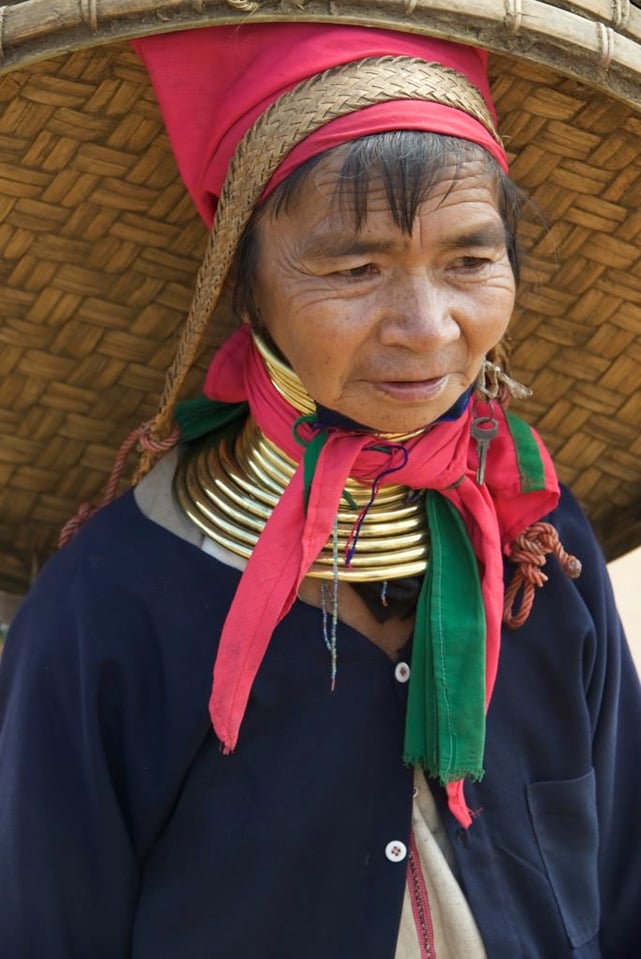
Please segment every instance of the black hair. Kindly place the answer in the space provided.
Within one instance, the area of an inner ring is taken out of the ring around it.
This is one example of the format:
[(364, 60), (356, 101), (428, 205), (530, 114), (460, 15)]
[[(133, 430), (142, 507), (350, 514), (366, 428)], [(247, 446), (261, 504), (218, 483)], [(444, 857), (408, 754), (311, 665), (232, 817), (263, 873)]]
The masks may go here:
[[(495, 184), (497, 193), (497, 207), (504, 226), (507, 253), (515, 279), (518, 284), (520, 269), (517, 229), (525, 196), (485, 149), (464, 139), (426, 132), (401, 130), (369, 135), (350, 142), (340, 149), (345, 151), (337, 185), (337, 197), (342, 208), (353, 213), (356, 230), (360, 229), (367, 216), (370, 185), (373, 179), (382, 180), (393, 221), (404, 233), (411, 233), (419, 207), (429, 196), (434, 186), (446, 175), (455, 178), (458, 170), (467, 162), (480, 161)], [(313, 169), (329, 151), (311, 158), (289, 175), (255, 211), (239, 243), (236, 260), (236, 274), (233, 305), (237, 316), (247, 315), (252, 323), (260, 322), (253, 292), (253, 281), (258, 263), (259, 247), (257, 224), (264, 210), (270, 209), (276, 217), (297, 201)]]

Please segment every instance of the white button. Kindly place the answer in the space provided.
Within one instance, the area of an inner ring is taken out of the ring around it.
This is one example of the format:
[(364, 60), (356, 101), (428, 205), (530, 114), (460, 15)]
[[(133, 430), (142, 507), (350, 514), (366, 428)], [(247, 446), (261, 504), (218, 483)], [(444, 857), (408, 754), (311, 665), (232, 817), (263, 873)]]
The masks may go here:
[(392, 841), (387, 844), (385, 848), (385, 854), (388, 860), (392, 862), (401, 862), (407, 857), (407, 846), (401, 841)]
[(410, 668), (408, 664), (404, 662), (400, 662), (396, 665), (394, 673), (396, 680), (400, 683), (405, 683), (409, 681), (410, 675)]

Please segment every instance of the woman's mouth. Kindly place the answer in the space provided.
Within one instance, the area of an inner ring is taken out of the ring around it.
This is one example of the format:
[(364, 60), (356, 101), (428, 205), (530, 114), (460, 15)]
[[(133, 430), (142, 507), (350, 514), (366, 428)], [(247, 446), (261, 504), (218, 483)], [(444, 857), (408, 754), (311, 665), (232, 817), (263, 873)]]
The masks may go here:
[(422, 402), (434, 399), (439, 396), (445, 388), (448, 380), (448, 375), (422, 380), (396, 380), (376, 381), (374, 385), (376, 389), (382, 392), (388, 397), (406, 402)]

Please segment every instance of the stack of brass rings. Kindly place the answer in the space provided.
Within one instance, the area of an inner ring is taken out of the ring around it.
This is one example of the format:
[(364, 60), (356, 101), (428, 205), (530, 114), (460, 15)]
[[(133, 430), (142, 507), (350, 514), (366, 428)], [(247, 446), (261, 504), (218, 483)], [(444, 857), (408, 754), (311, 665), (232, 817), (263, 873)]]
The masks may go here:
[[(174, 488), (180, 506), (201, 531), (219, 545), (235, 554), (248, 559), (269, 517), (296, 470), (296, 463), (262, 434), (250, 417), (238, 432), (217, 434), (186, 453), (176, 473)], [(366, 512), (359, 533), (357, 547), (348, 567), (344, 558), (354, 523), (371, 498), (371, 488), (348, 478), (337, 516), (338, 532), (337, 548), (331, 536), (307, 574), (312, 577), (331, 580), (337, 571), (339, 580), (352, 582), (381, 581), (421, 574), (427, 567), (428, 537), (424, 495), (399, 485), (383, 486)]]

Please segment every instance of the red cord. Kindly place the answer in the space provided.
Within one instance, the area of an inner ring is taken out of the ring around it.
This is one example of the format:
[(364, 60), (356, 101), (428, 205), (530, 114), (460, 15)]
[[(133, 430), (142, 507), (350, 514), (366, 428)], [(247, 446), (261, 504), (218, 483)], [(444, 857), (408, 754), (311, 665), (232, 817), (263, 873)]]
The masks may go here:
[(153, 438), (151, 431), (155, 421), (151, 420), (142, 424), (132, 431), (122, 444), (118, 452), (100, 504), (86, 503), (81, 504), (75, 515), (66, 522), (60, 533), (58, 541), (58, 547), (65, 546), (75, 535), (84, 523), (102, 508), (112, 502), (116, 496), (128, 454), (132, 448), (136, 444), (145, 451), (156, 453), (167, 452), (175, 446), (179, 437), (179, 431), (177, 426), (173, 428), (171, 432), (165, 439), (160, 440)]
[[(511, 628), (517, 628), (524, 624), (530, 615), (535, 595), (535, 588), (542, 587), (548, 578), (542, 568), (546, 562), (547, 555), (553, 553), (557, 558), (564, 573), (573, 580), (580, 576), (582, 567), (580, 561), (565, 550), (559, 540), (557, 532), (550, 523), (539, 522), (530, 526), (518, 537), (512, 543), (509, 551), (510, 559), (518, 566), (505, 594), (503, 621)], [(518, 594), (522, 591), (518, 610), (515, 610)]]

